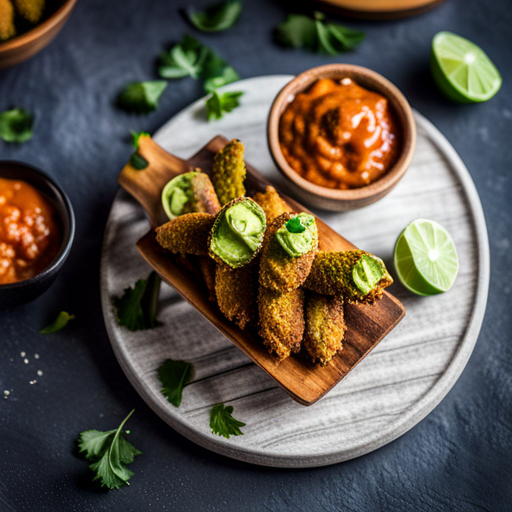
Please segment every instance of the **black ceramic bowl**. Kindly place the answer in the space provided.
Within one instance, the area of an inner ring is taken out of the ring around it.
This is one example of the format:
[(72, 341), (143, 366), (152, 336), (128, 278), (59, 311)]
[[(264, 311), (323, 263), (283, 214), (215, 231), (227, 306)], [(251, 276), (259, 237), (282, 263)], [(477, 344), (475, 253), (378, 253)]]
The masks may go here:
[(75, 218), (71, 204), (65, 192), (45, 173), (29, 165), (12, 161), (0, 161), (0, 177), (25, 181), (43, 193), (52, 204), (56, 210), (62, 233), (61, 245), (57, 255), (52, 263), (44, 270), (34, 277), (20, 282), (0, 285), (0, 309), (4, 309), (19, 306), (35, 299), (47, 290), (55, 280), (71, 249), (75, 232)]

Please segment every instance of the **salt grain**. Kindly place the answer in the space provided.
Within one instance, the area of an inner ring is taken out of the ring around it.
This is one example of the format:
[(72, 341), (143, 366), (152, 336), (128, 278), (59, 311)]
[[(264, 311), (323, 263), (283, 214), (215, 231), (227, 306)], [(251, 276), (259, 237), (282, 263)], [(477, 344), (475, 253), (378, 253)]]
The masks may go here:
[(39, 354), (35, 354), (34, 357), (35, 359), (39, 359), (40, 355), (39, 357)]
[(42, 376), (43, 374), (44, 373), (40, 370), (38, 370), (37, 373), (38, 376)]
[(25, 365), (26, 364), (30, 363), (29, 362), (29, 361), (26, 357), (24, 360)]
[(26, 353), (25, 352), (21, 352), (20, 356), (21, 354), (21, 357), (25, 357), (26, 355)]
[(32, 380), (34, 381), (30, 381), (31, 386), (32, 385), (36, 383), (38, 381), (36, 380)]

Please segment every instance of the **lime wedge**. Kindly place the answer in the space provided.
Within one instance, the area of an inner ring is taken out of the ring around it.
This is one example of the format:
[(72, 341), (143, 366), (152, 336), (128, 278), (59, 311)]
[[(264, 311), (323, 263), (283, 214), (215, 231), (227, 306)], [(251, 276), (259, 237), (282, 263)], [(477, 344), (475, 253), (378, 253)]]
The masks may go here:
[(434, 78), (441, 91), (449, 98), (460, 103), (471, 103), (487, 101), (495, 95), (501, 87), (502, 79), (497, 69), (484, 52), (478, 46), (466, 39), (449, 32), (439, 32), (433, 39), (431, 57), (431, 70)]
[(394, 248), (394, 262), (397, 275), (402, 284), (415, 294), (427, 296), (447, 292), (453, 285), (459, 270), (459, 264), (456, 249), (453, 241), (446, 229), (434, 221), (423, 219), (417, 219), (407, 226), (400, 235)]

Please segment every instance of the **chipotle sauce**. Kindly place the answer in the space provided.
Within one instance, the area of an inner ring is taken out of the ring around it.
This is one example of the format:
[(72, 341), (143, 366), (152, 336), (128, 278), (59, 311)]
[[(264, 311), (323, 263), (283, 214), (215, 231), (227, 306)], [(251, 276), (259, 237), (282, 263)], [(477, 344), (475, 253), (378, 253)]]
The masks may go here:
[(281, 116), (279, 130), (279, 140), (283, 154), (290, 166), (301, 176), (311, 182), (321, 186), (336, 189), (351, 189), (366, 186), (382, 177), (396, 161), (399, 151), (398, 129), (385, 97), (375, 92), (369, 91), (346, 78), (339, 81), (328, 79), (319, 79), (307, 91), (296, 96)]
[(61, 238), (60, 228), (56, 220), (56, 211), (43, 194), (27, 183), (19, 180), (13, 180), (0, 178), (0, 284), (13, 283), (31, 278), (43, 271), (55, 258), (59, 249)]

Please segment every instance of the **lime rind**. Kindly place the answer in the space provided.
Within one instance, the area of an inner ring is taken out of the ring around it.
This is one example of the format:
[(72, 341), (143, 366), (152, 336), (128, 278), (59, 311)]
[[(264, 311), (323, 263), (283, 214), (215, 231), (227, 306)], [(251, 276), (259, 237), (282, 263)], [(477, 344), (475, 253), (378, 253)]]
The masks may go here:
[(481, 102), (489, 100), (499, 91), (502, 81), (500, 73), (483, 50), (473, 43), (461, 37), (449, 32), (440, 32), (434, 38), (432, 44), (431, 67), (434, 78), (442, 92), (453, 100), (464, 103)]

